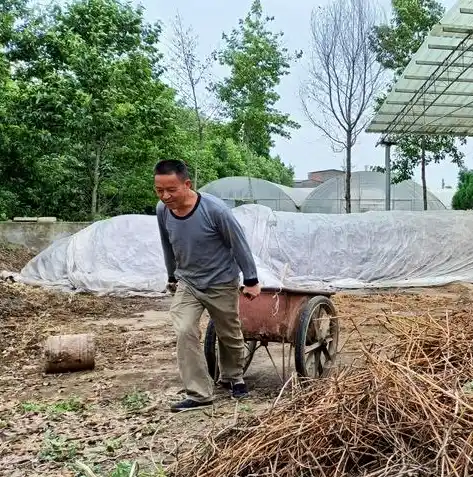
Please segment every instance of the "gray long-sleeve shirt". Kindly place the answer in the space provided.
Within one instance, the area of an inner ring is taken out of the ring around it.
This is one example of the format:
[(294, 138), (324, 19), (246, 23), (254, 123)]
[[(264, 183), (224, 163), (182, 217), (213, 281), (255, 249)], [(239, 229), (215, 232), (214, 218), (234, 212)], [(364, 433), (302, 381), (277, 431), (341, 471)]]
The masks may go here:
[(212, 286), (230, 282), (238, 278), (239, 270), (243, 271), (244, 285), (252, 286), (258, 283), (256, 266), (248, 243), (243, 230), (230, 209), (223, 201), (207, 193), (200, 193), (195, 207), (190, 213), (183, 217), (176, 216), (161, 201), (157, 206), (157, 215), (160, 234), (166, 267), (170, 281), (177, 279), (187, 282), (196, 288), (203, 290)]

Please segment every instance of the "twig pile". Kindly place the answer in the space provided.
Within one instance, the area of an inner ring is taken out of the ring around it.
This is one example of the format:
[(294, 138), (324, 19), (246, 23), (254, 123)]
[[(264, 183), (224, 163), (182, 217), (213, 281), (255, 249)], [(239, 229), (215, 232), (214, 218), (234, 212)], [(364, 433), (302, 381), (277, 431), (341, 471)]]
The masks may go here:
[(174, 475), (206, 477), (275, 476), (281, 477), (324, 476), (397, 476), (464, 476), (473, 474), (473, 384), (473, 321), (468, 312), (436, 319), (428, 315), (410, 322), (405, 319), (391, 322), (389, 326), (392, 337), (388, 346), (365, 352), (366, 366), (341, 370), (328, 379), (320, 380), (300, 389), (292, 399), (280, 403), (261, 417), (240, 424), (239, 428), (231, 428), (182, 457), (170, 470)]

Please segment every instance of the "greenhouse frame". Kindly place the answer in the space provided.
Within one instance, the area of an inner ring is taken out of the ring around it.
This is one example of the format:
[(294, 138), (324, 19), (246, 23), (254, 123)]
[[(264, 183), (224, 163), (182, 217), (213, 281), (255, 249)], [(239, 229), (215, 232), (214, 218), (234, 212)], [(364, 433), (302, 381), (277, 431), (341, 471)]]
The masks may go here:
[(254, 203), (266, 206), (274, 210), (290, 212), (299, 212), (304, 200), (312, 191), (312, 189), (302, 188), (293, 188), (270, 182), (262, 179), (242, 176), (233, 176), (219, 179), (211, 182), (199, 189), (199, 191), (209, 193), (221, 199), (229, 206), (233, 208), (245, 204)]
[[(385, 174), (371, 171), (352, 172), (351, 179), (351, 209), (352, 213), (385, 210)], [(344, 175), (333, 178), (314, 188), (305, 200), (301, 208), (303, 213), (334, 213), (338, 214), (345, 213), (345, 195), (346, 179)], [(419, 211), (424, 210), (422, 187), (411, 179), (400, 183), (391, 185), (391, 210)], [(435, 195), (428, 191), (427, 196), (428, 210), (439, 210), (447, 208)]]
[[(221, 199), (231, 208), (250, 203), (264, 205), (276, 211), (334, 214), (340, 214), (345, 213), (345, 174), (333, 178), (312, 189), (302, 188), (293, 188), (273, 183), (265, 180), (240, 176), (218, 179), (202, 187), (199, 191), (209, 193)], [(351, 202), (352, 212), (362, 212), (384, 210), (385, 200), (385, 174), (378, 172), (362, 171), (352, 173), (351, 180)], [(414, 181), (408, 180), (392, 186), (391, 197), (391, 206), (393, 210), (419, 211), (424, 209), (422, 187)], [(428, 210), (439, 210), (447, 208), (435, 195), (427, 191)]]

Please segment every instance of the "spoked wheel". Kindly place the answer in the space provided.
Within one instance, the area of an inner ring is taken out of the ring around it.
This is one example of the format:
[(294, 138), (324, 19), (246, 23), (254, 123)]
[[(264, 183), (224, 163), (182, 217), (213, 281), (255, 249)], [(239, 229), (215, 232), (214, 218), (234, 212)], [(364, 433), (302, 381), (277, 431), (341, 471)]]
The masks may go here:
[(329, 373), (331, 368), (334, 364), (337, 352), (339, 332), (339, 326), (335, 308), (331, 300), (323, 296), (316, 296), (309, 300), (301, 315), (295, 339), (295, 365), (298, 375), (302, 377), (313, 378), (326, 377)]
[[(209, 321), (206, 332), (204, 344), (204, 352), (207, 364), (208, 371), (211, 377), (217, 382), (220, 376), (218, 361), (218, 355), (217, 336), (214, 323), (211, 319)], [(251, 340), (245, 340), (245, 351), (243, 373), (246, 372), (252, 360), (257, 347), (257, 341)]]

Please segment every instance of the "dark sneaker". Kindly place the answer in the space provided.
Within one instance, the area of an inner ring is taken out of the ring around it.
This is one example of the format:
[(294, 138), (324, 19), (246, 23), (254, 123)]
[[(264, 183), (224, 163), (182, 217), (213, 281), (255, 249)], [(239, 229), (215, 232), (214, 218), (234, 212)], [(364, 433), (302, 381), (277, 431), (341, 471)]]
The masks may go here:
[(171, 405), (171, 412), (177, 412), (197, 410), (204, 408), (209, 407), (213, 405), (213, 401), (209, 401), (201, 402), (190, 399), (186, 399), (182, 401)]
[(218, 381), (217, 383), (217, 387), (224, 389), (228, 391), (232, 390), (232, 383), (228, 381)]
[(249, 397), (249, 395), (247, 387), (245, 383), (236, 383), (238, 384), (233, 384), (232, 389), (232, 397), (235, 399), (244, 399)]

